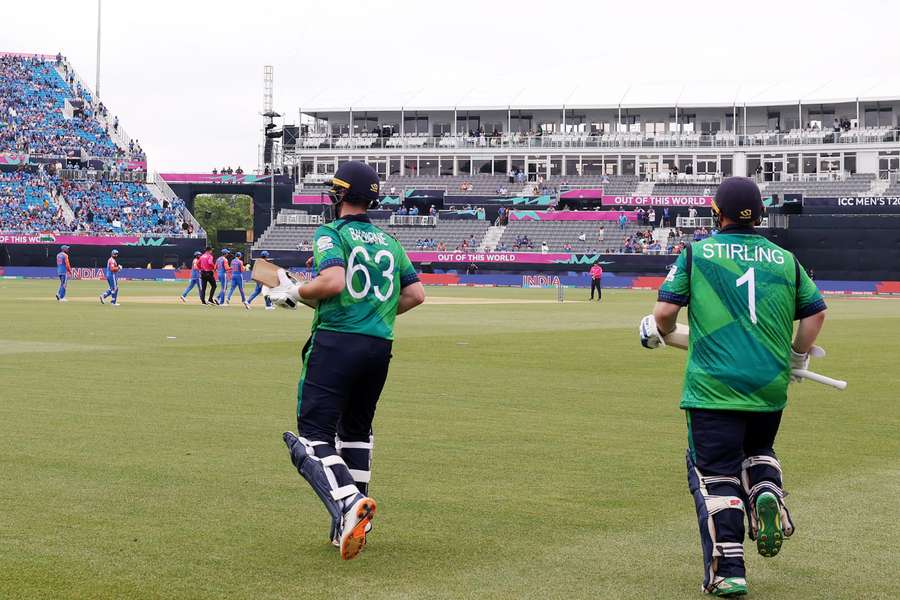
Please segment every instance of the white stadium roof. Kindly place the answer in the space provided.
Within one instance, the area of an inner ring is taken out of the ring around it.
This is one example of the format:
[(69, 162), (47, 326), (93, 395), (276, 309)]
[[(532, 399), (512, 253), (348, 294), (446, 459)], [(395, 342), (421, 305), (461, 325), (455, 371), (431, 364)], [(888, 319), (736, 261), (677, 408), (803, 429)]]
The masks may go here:
[[(794, 80), (779, 82), (684, 82), (632, 83), (603, 80), (601, 75), (588, 81), (554, 84), (545, 79), (539, 81), (500, 77), (486, 85), (437, 81), (420, 89), (401, 91), (388, 84), (363, 92), (332, 85), (312, 93), (298, 104), (304, 113), (347, 111), (351, 107), (356, 111), (423, 110), (451, 110), (456, 107), (471, 110), (541, 109), (570, 108), (642, 108), (675, 107), (774, 106), (802, 103), (810, 104), (900, 99), (900, 82), (870, 79), (819, 81)], [(499, 90), (517, 90), (511, 93), (500, 93)]]

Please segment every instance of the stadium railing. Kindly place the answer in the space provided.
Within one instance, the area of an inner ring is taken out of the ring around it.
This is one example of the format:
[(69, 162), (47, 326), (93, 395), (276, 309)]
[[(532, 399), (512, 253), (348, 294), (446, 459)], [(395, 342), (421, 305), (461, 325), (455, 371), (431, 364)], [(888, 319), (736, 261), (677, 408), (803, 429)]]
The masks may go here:
[(725, 147), (811, 145), (846, 143), (883, 143), (900, 142), (900, 128), (885, 126), (839, 131), (816, 129), (781, 131), (762, 131), (746, 134), (736, 134), (732, 132), (702, 133), (654, 133), (618, 132), (595, 134), (549, 134), (539, 135), (519, 134), (440, 136), (424, 134), (396, 134), (388, 138), (370, 133), (354, 135), (344, 134), (340, 135), (312, 134), (299, 139), (301, 149), (364, 149), (375, 148), (398, 149), (476, 149), (499, 148), (603, 148), (618, 147), (657, 148), (680, 147)]

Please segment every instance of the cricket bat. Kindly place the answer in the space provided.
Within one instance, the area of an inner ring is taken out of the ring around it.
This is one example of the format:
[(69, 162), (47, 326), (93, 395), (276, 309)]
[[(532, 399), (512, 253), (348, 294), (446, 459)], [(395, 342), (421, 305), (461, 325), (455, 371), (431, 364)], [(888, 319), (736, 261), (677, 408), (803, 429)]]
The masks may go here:
[(279, 267), (275, 264), (263, 258), (259, 258), (254, 261), (251, 276), (252, 280), (270, 288), (278, 287), (279, 283), (278, 272)]
[[(259, 258), (254, 261), (251, 276), (252, 280), (264, 286), (271, 288), (277, 287), (280, 283), (278, 276), (278, 272), (281, 267), (263, 258)], [(316, 308), (318, 305), (318, 300), (307, 300), (301, 298), (300, 302), (311, 308)], [(300, 283), (296, 279), (289, 271), (285, 270), (288, 277), (295, 283)]]
[[(812, 371), (803, 369), (792, 369), (792, 375), (799, 377), (840, 390), (846, 389), (848, 384), (846, 381), (828, 377)], [(687, 350), (689, 343), (689, 327), (682, 324), (676, 324), (676, 329), (662, 338), (665, 344), (680, 349)]]

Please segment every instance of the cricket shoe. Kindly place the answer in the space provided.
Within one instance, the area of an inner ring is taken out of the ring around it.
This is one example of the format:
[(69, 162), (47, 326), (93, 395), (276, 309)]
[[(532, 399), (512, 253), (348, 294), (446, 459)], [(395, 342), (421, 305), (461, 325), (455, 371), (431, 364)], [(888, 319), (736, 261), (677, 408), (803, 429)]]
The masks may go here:
[(714, 580), (711, 590), (704, 589), (703, 592), (718, 597), (723, 597), (727, 598), (746, 595), (748, 591), (746, 579), (743, 577), (717, 577)]
[(61, 300), (58, 294), (56, 294), (55, 297), (57, 301), (60, 301)]
[(243, 305), (246, 310), (250, 310), (251, 308), (249, 303), (245, 302), (244, 301)]
[(757, 517), (758, 529), (756, 540), (758, 553), (765, 557), (773, 557), (778, 554), (783, 543), (784, 533), (782, 526), (781, 511), (778, 499), (772, 492), (763, 492), (756, 499), (755, 508)]
[(59, 301), (60, 302), (68, 302), (68, 299), (64, 298), (60, 298)]
[(369, 525), (376, 512), (376, 504), (374, 500), (359, 493), (352, 503), (349, 509), (344, 512), (343, 521), (340, 537), (340, 555), (343, 560), (353, 560), (364, 549), (366, 542), (366, 537)]
[(110, 306), (114, 306), (117, 307), (121, 305), (121, 302), (115, 301), (110, 303)]
[(182, 296), (179, 296), (179, 298), (182, 303), (186, 303), (186, 299)]
[(100, 302), (101, 304), (105, 304), (105, 297), (101, 294), (99, 297)]
[[(341, 546), (341, 542), (339, 524), (335, 522), (332, 522), (331, 528), (329, 536), (331, 540), (332, 545), (338, 548)], [(365, 531), (367, 535), (372, 531), (372, 522), (370, 521), (367, 525)]]
[(266, 305), (265, 310), (274, 310), (277, 308), (274, 306), (267, 306)]

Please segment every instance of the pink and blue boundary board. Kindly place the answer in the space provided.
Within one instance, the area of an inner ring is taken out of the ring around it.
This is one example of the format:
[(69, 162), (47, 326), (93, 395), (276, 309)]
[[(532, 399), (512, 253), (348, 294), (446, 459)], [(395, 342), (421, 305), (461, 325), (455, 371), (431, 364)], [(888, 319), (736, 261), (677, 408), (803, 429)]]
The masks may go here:
[[(569, 272), (558, 274), (486, 274), (472, 275), (458, 274), (451, 271), (443, 273), (420, 273), (420, 279), (427, 285), (490, 287), (551, 287), (556, 285), (556, 281), (567, 287), (590, 288), (590, 276), (586, 273)], [(851, 281), (819, 280), (815, 283), (822, 292), (832, 294), (900, 294), (900, 281)], [(621, 276), (608, 272), (603, 275), (603, 287), (614, 289), (658, 289), (664, 277), (646, 276)], [(190, 270), (156, 269), (122, 269), (121, 277), (126, 280), (139, 280), (160, 281), (183, 280), (189, 278)], [(56, 270), (52, 267), (0, 267), (0, 277), (34, 279), (57, 279)], [(74, 279), (103, 279), (102, 269), (74, 267)], [(249, 273), (244, 273), (245, 283), (250, 281)]]

